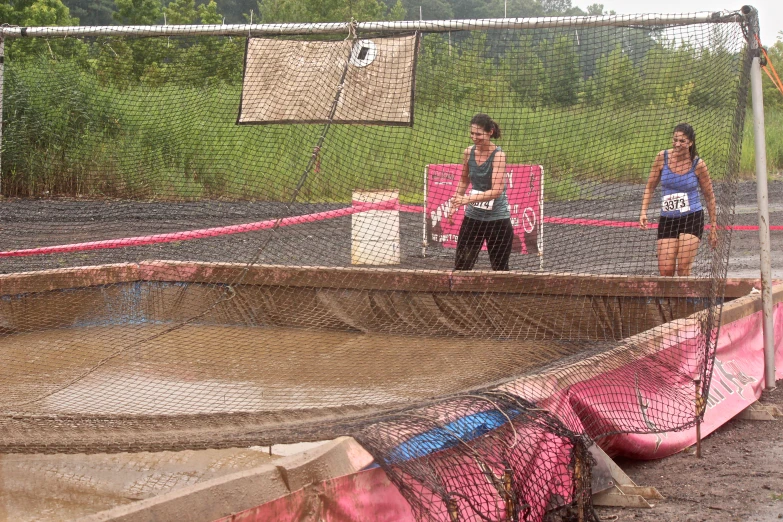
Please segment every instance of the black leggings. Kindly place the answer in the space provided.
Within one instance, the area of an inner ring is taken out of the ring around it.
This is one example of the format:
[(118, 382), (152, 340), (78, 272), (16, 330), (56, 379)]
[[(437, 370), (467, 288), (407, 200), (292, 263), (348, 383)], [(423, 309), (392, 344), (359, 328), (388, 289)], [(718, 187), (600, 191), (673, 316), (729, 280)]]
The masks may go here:
[(505, 219), (489, 221), (482, 221), (465, 217), (460, 228), (456, 251), (455, 270), (469, 270), (473, 269), (484, 241), (486, 240), (490, 262), (493, 270), (509, 271), (508, 261), (513, 247), (514, 232), (510, 219)]

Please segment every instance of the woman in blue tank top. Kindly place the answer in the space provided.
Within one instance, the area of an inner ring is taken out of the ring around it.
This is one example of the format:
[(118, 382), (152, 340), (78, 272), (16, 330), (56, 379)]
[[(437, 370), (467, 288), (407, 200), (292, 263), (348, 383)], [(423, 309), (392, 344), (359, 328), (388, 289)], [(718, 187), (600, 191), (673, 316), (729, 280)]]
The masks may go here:
[(660, 182), (662, 189), (662, 209), (657, 234), (657, 250), (659, 273), (664, 276), (689, 276), (697, 252), (704, 227), (704, 214), (700, 194), (704, 196), (710, 219), (709, 242), (714, 249), (717, 245), (717, 229), (714, 194), (708, 170), (705, 163), (696, 154), (695, 132), (690, 124), (682, 123), (675, 127), (673, 134), (673, 148), (659, 152), (654, 162), (644, 192), (639, 223), (640, 229), (647, 229), (647, 209), (656, 187)]
[[(451, 200), (449, 221), (461, 206), (466, 206), (465, 214), (458, 236), (455, 260), (455, 270), (471, 270), (474, 266), (484, 242), (486, 242), (492, 270), (509, 270), (508, 264), (513, 245), (514, 234), (506, 192), (505, 177), (505, 153), (492, 142), (492, 138), (500, 138), (500, 127), (487, 114), (477, 114), (472, 118), (470, 135), (474, 145), (464, 150), (462, 175), (455, 194)], [(468, 183), (472, 189), (467, 193)]]

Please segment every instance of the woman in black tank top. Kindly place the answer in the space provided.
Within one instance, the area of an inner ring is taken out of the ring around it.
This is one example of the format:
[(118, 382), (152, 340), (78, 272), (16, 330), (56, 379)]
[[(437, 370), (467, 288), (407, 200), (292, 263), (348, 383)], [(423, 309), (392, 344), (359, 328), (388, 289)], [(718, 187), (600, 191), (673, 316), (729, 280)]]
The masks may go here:
[[(471, 121), (471, 137), (475, 146), (466, 148), (463, 154), (463, 166), (462, 175), (455, 194), (451, 201), (448, 218), (450, 222), (460, 206), (468, 206), (458, 236), (455, 260), (455, 270), (472, 270), (485, 240), (492, 270), (509, 270), (508, 264), (513, 245), (514, 233), (505, 192), (505, 153), (490, 140), (500, 137), (500, 127), (487, 114), (476, 114)], [(474, 188), (470, 193), (465, 193), (470, 182)]]

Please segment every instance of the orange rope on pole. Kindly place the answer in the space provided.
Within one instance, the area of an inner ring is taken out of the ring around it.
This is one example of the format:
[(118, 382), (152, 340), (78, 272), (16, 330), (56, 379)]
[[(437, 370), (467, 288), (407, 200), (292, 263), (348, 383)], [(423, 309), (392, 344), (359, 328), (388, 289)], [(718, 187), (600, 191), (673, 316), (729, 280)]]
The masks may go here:
[[(770, 66), (765, 66), (764, 69), (767, 74), (773, 82), (778, 88), (783, 93), (783, 83), (780, 79), (774, 67), (767, 56), (767, 62)], [(771, 69), (772, 73), (769, 73)], [(766, 57), (766, 52), (765, 55)]]
[(781, 86), (779, 78), (776, 83), (776, 81), (774, 77), (770, 73), (766, 67), (762, 67), (764, 71), (773, 83), (778, 89), (781, 93), (782, 95), (783, 93), (783, 86)]
[(756, 35), (756, 39), (758, 43), (759, 47), (764, 55), (767, 65), (762, 66), (762, 68), (770, 79), (780, 92), (783, 96), (783, 83), (777, 73), (766, 51), (762, 45), (758, 35)]

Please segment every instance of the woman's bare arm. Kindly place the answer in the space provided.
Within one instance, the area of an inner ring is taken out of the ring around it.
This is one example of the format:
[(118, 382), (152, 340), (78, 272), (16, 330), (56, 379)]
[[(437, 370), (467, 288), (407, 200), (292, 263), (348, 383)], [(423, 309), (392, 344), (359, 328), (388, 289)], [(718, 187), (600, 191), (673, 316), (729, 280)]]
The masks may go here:
[(648, 224), (647, 217), (647, 213), (650, 201), (655, 190), (660, 181), (664, 160), (664, 151), (660, 151), (656, 157), (652, 165), (645, 188), (643, 197), (639, 221), (639, 225), (641, 229), (646, 229)]
[(463, 166), (461, 176), (454, 195), (449, 202), (450, 204), (447, 213), (447, 218), (449, 222), (452, 222), (453, 217), (464, 203), (465, 195), (469, 181), (469, 170), (470, 146), (463, 151)]
[(464, 150), (463, 155), (463, 161), (461, 177), (459, 182), (455, 193), (455, 197), (464, 195), (468, 185), (469, 181), (469, 166), (468, 164), (470, 156), (470, 146)]

